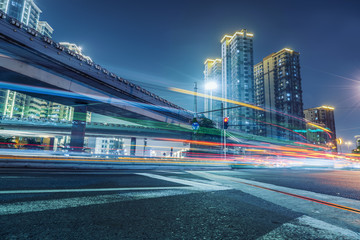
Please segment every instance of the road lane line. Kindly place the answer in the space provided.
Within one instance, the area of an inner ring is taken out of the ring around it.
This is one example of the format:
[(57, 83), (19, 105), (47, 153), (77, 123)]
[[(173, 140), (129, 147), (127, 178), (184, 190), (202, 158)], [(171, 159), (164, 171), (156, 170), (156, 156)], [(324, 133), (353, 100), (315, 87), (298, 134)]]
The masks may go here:
[(47, 193), (60, 193), (79, 192), (96, 192), (117, 191), (134, 191), (155, 190), (175, 190), (179, 189), (184, 190), (193, 190), (193, 188), (191, 187), (136, 187), (132, 188), (105, 188), (85, 189), (58, 189), (28, 190), (8, 190), (0, 191), (0, 194), (26, 194)]
[(36, 177), (24, 176), (4, 176), (0, 177), (2, 179), (17, 179), (30, 178), (34, 178)]
[(188, 172), (201, 177), (214, 181), (216, 181), (224, 185), (251, 195), (266, 201), (282, 207), (311, 217), (356, 232), (360, 232), (360, 221), (359, 214), (351, 211), (347, 211), (337, 208), (311, 201), (310, 201), (280, 193), (259, 188), (245, 184), (241, 184), (232, 180), (240, 180), (244, 182), (285, 192), (308, 197), (348, 207), (352, 209), (360, 209), (360, 201), (352, 199), (336, 196), (318, 193), (299, 189), (284, 187), (276, 185), (244, 179), (242, 179), (235, 171), (187, 171)]
[(360, 239), (360, 234), (350, 230), (336, 226), (314, 218), (304, 215), (289, 222), (283, 224), (279, 227), (266, 234), (256, 240), (272, 240), (303, 239), (340, 239)]
[[(217, 178), (234, 182), (239, 183), (253, 187), (262, 189), (278, 193), (309, 201), (317, 203), (339, 209), (344, 210), (358, 214), (360, 214), (360, 209), (356, 208), (349, 207), (344, 205), (334, 203), (309, 197), (303, 196), (304, 195), (290, 193), (291, 190), (295, 190), (296, 189), (292, 189), (275, 185), (247, 180), (236, 177), (232, 177), (214, 174), (213, 173), (194, 171), (186, 171), (192, 174), (198, 175), (203, 177), (207, 177), (209, 179)], [(274, 188), (286, 189), (286, 191), (278, 190)], [(271, 187), (266, 187), (266, 184), (268, 186), (273, 186)], [(260, 186), (261, 184), (265, 186)], [(241, 181), (238, 180), (241, 179)], [(302, 191), (304, 190), (299, 190)]]
[(137, 175), (139, 175), (157, 179), (167, 181), (181, 184), (191, 186), (197, 189), (201, 190), (210, 191), (215, 190), (213, 191), (222, 190), (227, 190), (231, 189), (231, 188), (220, 185), (219, 184), (219, 183), (212, 181), (208, 181), (208, 183), (199, 182), (187, 180), (175, 178), (172, 178), (154, 174), (146, 173), (137, 173)]
[(104, 204), (145, 199), (164, 197), (189, 194), (197, 192), (196, 190), (182, 188), (184, 189), (164, 190), (152, 191), (134, 192), (106, 195), (91, 196), (85, 197), (67, 198), (63, 199), (41, 200), (26, 202), (22, 202), (3, 204), (0, 205), (0, 215), (7, 215), (27, 213), (33, 212), (37, 212), (49, 210), (56, 210), (70, 208), (82, 207), (86, 206)]
[(256, 185), (254, 184), (247, 183), (240, 181), (236, 180), (232, 180), (232, 181), (244, 184), (255, 187), (271, 191), (287, 195), (302, 199), (318, 203), (344, 210), (360, 214), (360, 209), (353, 208), (334, 203), (328, 202), (321, 200), (304, 196), (296, 194), (294, 194), (286, 192), (273, 189)]

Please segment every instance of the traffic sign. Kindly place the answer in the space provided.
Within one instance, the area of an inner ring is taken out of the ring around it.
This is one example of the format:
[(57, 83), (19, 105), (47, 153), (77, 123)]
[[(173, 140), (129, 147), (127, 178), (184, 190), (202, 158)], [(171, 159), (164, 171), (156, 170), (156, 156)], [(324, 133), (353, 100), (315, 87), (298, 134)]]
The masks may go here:
[(200, 127), (199, 123), (195, 122), (193, 123), (192, 124), (192, 129), (196, 131), (196, 129), (197, 131)]

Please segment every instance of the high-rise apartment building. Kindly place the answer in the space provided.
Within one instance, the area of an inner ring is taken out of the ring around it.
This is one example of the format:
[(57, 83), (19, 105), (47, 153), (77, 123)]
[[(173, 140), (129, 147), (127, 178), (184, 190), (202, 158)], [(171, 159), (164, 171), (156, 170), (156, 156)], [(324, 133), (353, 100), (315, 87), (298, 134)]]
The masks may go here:
[(74, 111), (72, 107), (52, 102), (50, 102), (48, 103), (47, 112), (47, 117), (51, 120), (55, 121), (68, 120), (72, 120), (73, 115), (73, 111)]
[(40, 15), (42, 11), (36, 5), (33, 0), (0, 0), (0, 9), (11, 17), (15, 18), (24, 24), (34, 29), (37, 29), (37, 26), (39, 21)]
[(315, 144), (326, 145), (330, 146), (331, 145), (335, 147), (337, 146), (336, 139), (335, 119), (334, 116), (334, 108), (329, 106), (322, 106), (320, 107), (312, 108), (304, 110), (305, 118), (307, 120), (330, 130), (332, 132), (330, 133), (322, 130), (318, 128), (313, 127), (312, 125), (308, 124), (307, 129), (307, 139), (311, 142)]
[(47, 101), (29, 96), (26, 96), (26, 99), (24, 105), (24, 110), (25, 108), (24, 114), (22, 117), (26, 118), (41, 119), (47, 118), (47, 114), (46, 113), (47, 109), (48, 101)]
[[(29, 96), (25, 94), (10, 90), (0, 89), (0, 117), (13, 118), (36, 119), (45, 119), (53, 121), (72, 121), (74, 112), (74, 108), (70, 106), (67, 106), (60, 104)], [(87, 112), (86, 121), (91, 123), (91, 112)]]
[(53, 31), (54, 31), (52, 27), (45, 21), (39, 21), (37, 27), (37, 31), (41, 33), (42, 34), (47, 37), (52, 38)]
[[(54, 121), (68, 121), (72, 120), (74, 108), (71, 107), (29, 96), (25, 94), (10, 90), (0, 89), (0, 116), (4, 117), (15, 118), (48, 119)], [(34, 0), (0, 0), (0, 10), (4, 12), (11, 17), (32, 28), (35, 29), (43, 35), (51, 38), (53, 30), (49, 24), (45, 21), (39, 21), (41, 11), (34, 2)], [(85, 57), (86, 59), (91, 60), (89, 57), (85, 56), (81, 53), (81, 49), (74, 44), (66, 43), (62, 43), (68, 48)], [(91, 121), (91, 113), (89, 111), (87, 117), (87, 122)]]
[[(0, 89), (0, 116), (10, 118), (18, 118), (41, 119), (47, 119), (53, 121), (71, 121), (73, 117), (73, 113), (74, 109), (73, 107), (47, 101), (42, 99), (36, 98), (15, 91)], [(87, 122), (91, 122), (91, 114), (92, 113), (88, 112), (87, 117)]]
[(211, 98), (212, 96), (221, 97), (221, 88), (222, 66), (221, 59), (207, 59), (204, 63), (205, 67), (204, 74), (204, 80), (205, 94), (211, 96), (211, 97), (204, 99), (204, 106), (205, 116), (217, 123), (221, 123), (222, 119), (221, 111), (213, 111), (221, 109), (221, 102), (217, 100), (214, 100)]
[[(222, 76), (222, 97), (231, 100), (253, 104), (255, 103), (254, 98), (253, 73), (253, 34), (248, 32), (245, 28), (240, 31), (236, 32), (232, 35), (226, 35), (222, 38), (221, 43)], [(225, 102), (224, 104), (225, 110), (224, 115), (229, 116), (230, 128), (239, 130), (243, 132), (254, 133), (255, 128), (254, 115), (253, 109), (242, 107), (237, 107), (237, 105)]]
[(59, 44), (72, 51), (75, 52), (75, 53), (80, 55), (86, 59), (90, 61), (92, 61), (92, 59), (88, 56), (84, 55), (82, 52), (82, 48), (73, 43), (65, 42), (60, 42)]
[(40, 21), (40, 14), (43, 12), (39, 8), (35, 3), (34, 0), (0, 0), (0, 10), (4, 12), (11, 17), (16, 19), (22, 23), (36, 30), (42, 34), (48, 37), (52, 37), (53, 30), (51, 26), (45, 21)]
[(14, 91), (1, 89), (0, 94), (0, 112), (1, 116), (4, 116), (12, 118), (21, 118), (23, 117), (25, 113), (25, 109), (26, 95)]
[(259, 135), (287, 140), (300, 140), (302, 137), (294, 132), (305, 129), (303, 119), (303, 107), (301, 82), (299, 53), (287, 48), (281, 50), (266, 57), (259, 63), (254, 66), (255, 99), (257, 105), (265, 108), (269, 111), (258, 111), (257, 116), (258, 124), (257, 131)]

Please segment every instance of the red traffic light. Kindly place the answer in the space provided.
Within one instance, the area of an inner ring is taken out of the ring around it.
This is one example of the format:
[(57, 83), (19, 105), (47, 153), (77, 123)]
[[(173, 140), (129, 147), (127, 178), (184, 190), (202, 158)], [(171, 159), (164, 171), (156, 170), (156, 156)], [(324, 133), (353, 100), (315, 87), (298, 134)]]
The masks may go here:
[(228, 123), (229, 119), (230, 118), (226, 117), (225, 116), (223, 124), (223, 128), (226, 129), (228, 128)]

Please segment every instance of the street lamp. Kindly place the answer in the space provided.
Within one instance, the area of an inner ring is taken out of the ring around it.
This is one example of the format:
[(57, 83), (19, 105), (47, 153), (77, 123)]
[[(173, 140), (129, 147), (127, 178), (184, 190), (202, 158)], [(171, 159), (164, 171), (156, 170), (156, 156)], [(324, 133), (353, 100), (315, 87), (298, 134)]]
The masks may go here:
[[(212, 81), (205, 83), (205, 90), (211, 91), (210, 92), (210, 109), (208, 110), (212, 111), (213, 109), (213, 98), (212, 100), (213, 94), (213, 90), (217, 89), (217, 83), (213, 81)], [(209, 118), (213, 120), (212, 115), (214, 113), (210, 112), (209, 113)]]
[(350, 151), (350, 147), (353, 143), (350, 141), (344, 143), (348, 146), (348, 151)]
[(217, 83), (213, 81), (206, 83), (205, 88), (207, 90), (213, 90), (217, 88)]

